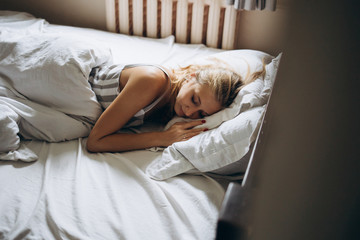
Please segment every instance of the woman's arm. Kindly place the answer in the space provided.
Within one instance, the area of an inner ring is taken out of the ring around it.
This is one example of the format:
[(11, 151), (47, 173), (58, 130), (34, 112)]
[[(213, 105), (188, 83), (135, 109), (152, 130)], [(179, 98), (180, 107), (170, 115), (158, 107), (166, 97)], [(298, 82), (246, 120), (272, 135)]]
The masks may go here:
[(87, 147), (90, 152), (118, 152), (131, 150), (142, 149), (153, 147), (166, 147), (170, 145), (175, 142), (187, 140), (197, 135), (206, 130), (207, 129), (193, 129), (193, 127), (203, 124), (204, 122), (200, 120), (184, 123), (176, 123), (170, 128), (166, 131), (162, 132), (152, 132), (132, 134), (118, 133), (108, 135), (99, 140), (95, 142), (89, 142), (89, 138), (87, 143)]
[(133, 134), (115, 133), (120, 129), (141, 109), (148, 105), (155, 99), (161, 95), (169, 82), (161, 71), (154, 68), (145, 67), (140, 70), (132, 72), (128, 78), (125, 86), (111, 105), (105, 110), (96, 123), (88, 138), (87, 145), (87, 149), (91, 152), (116, 152), (139, 149), (157, 146), (170, 146), (173, 142), (187, 139), (200, 133), (204, 129), (192, 129), (193, 127), (202, 123), (201, 121), (195, 121), (191, 123), (183, 124), (177, 124), (165, 132), (156, 132)]

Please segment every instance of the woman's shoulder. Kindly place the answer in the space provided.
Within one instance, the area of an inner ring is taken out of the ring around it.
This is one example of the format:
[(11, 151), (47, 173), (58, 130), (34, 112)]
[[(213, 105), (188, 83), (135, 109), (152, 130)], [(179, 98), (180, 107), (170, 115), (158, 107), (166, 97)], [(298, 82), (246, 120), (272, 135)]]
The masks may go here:
[(121, 88), (125, 87), (128, 83), (139, 85), (147, 86), (151, 88), (153, 87), (158, 88), (162, 86), (165, 86), (168, 81), (167, 80), (167, 74), (159, 68), (155, 66), (145, 65), (143, 66), (138, 66), (124, 69), (120, 77), (120, 84)]
[(138, 71), (134, 71), (137, 77), (142, 84), (151, 85), (156, 85), (152, 87), (154, 87), (158, 88), (164, 86), (166, 86), (169, 80), (168, 81), (168, 76), (167, 72), (164, 72), (163, 69), (155, 66), (143, 66), (138, 69)]
[(161, 69), (154, 66), (141, 66), (137, 67), (131, 68), (125, 70), (124, 79), (120, 78), (120, 84), (130, 91), (135, 92), (140, 92), (143, 94), (149, 94), (155, 97), (159, 97), (166, 89), (169, 85), (168, 76)]

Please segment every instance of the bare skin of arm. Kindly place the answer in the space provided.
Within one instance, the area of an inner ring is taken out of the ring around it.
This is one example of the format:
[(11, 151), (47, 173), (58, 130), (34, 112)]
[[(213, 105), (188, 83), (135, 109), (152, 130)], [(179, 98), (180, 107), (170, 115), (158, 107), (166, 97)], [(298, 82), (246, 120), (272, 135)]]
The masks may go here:
[(157, 146), (166, 147), (175, 142), (186, 140), (204, 131), (206, 129), (194, 129), (192, 128), (203, 123), (201, 120), (185, 123), (179, 123), (175, 124), (165, 132), (153, 132), (134, 134), (117, 133), (117, 131), (123, 127), (138, 111), (148, 105), (160, 96), (166, 89), (169, 81), (161, 70), (155, 67), (143, 66), (145, 67), (138, 67), (136, 70), (132, 68), (124, 70), (120, 78), (120, 82), (121, 92), (110, 106), (105, 110), (96, 123), (88, 138), (87, 145), (88, 152), (117, 152), (140, 149)]

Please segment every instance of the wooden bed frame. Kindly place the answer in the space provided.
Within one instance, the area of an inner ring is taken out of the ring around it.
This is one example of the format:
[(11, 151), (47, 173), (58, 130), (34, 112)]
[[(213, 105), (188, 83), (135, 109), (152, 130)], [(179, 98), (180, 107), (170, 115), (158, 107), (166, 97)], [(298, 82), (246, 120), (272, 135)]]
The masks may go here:
[(156, 38), (160, 38), (174, 35), (177, 43), (202, 43), (209, 47), (225, 49), (234, 49), (235, 38), (237, 35), (236, 23), (240, 20), (240, 11), (236, 11), (231, 5), (227, 5), (225, 0), (106, 0), (107, 30), (124, 34)]

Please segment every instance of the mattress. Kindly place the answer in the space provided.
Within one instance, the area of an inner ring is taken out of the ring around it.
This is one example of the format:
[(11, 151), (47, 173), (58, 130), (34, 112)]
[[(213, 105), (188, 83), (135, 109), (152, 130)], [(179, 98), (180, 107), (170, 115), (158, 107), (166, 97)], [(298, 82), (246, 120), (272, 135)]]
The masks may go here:
[[(149, 177), (145, 170), (150, 163), (161, 156), (161, 152), (147, 149), (122, 153), (89, 153), (85, 148), (86, 136), (57, 142), (21, 139), (21, 148), (25, 149), (37, 156), (37, 160), (32, 162), (12, 161), (0, 161), (0, 239), (213, 239), (216, 231), (216, 223), (225, 190), (219, 182), (203, 174), (192, 175), (183, 174), (161, 181)], [(63, 26), (50, 24), (44, 20), (35, 18), (26, 13), (8, 12), (1, 12), (0, 35), (15, 30), (22, 34), (34, 34), (41, 32), (60, 35), (79, 36), (95, 44), (102, 43), (108, 47), (115, 63), (154, 63), (172, 66), (199, 56), (205, 56), (222, 51), (200, 45), (175, 44), (173, 36), (162, 39), (154, 39), (129, 36), (90, 29)], [(28, 131), (38, 128), (34, 125), (27, 125)], [(72, 129), (63, 128), (58, 131), (72, 131)], [(21, 104), (29, 100), (23, 98)], [(145, 126), (151, 129), (157, 126)]]

